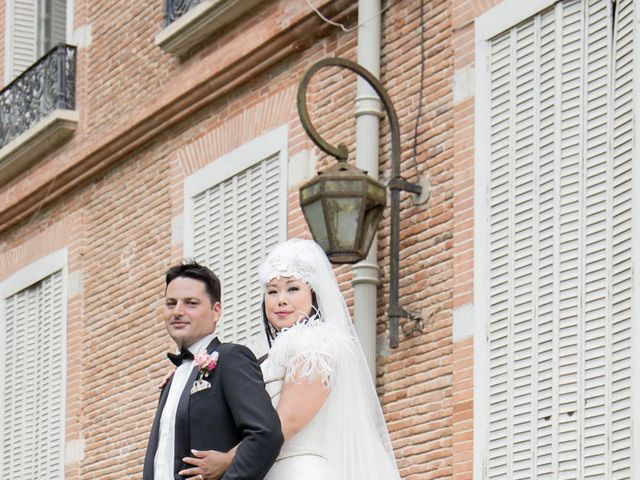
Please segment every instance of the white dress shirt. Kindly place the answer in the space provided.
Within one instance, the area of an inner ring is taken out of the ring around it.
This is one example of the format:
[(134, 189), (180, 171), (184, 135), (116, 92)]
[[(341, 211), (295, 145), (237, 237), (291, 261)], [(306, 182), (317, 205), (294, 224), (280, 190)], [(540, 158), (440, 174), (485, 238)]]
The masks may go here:
[[(154, 461), (154, 480), (174, 480), (175, 430), (175, 423), (178, 404), (181, 395), (194, 365), (194, 360), (189, 361), (184, 361), (175, 371), (170, 387), (167, 399), (162, 412), (159, 428), (158, 439), (158, 444)], [(216, 335), (212, 333), (203, 338), (191, 346), (187, 348), (194, 356), (198, 353), (206, 348)]]

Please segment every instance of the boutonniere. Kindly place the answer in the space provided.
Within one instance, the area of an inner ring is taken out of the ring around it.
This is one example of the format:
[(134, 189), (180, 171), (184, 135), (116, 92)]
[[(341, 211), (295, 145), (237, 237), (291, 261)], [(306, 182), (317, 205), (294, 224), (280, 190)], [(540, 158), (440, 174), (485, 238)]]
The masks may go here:
[(216, 368), (218, 362), (219, 354), (217, 351), (214, 352), (210, 355), (204, 350), (195, 355), (194, 362), (199, 368), (198, 380), (208, 377), (211, 372)]
[(194, 362), (199, 369), (197, 380), (195, 381), (191, 390), (191, 395), (205, 389), (211, 388), (211, 384), (205, 379), (213, 372), (217, 365), (219, 356), (217, 351), (210, 355), (204, 350), (195, 355)]

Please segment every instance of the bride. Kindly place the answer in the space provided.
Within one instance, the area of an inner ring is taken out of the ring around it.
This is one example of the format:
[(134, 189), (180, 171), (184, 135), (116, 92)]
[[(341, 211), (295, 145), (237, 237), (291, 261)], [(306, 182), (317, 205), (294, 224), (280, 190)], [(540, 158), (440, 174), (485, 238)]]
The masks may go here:
[[(300, 478), (307, 480), (400, 480), (384, 419), (374, 386), (344, 300), (327, 257), (318, 245), (310, 240), (293, 239), (277, 245), (260, 267), (259, 278), (264, 288), (263, 319), (270, 348), (266, 359), (262, 364), (266, 388), (279, 415), (285, 442), (278, 458), (267, 475), (266, 480), (292, 480)], [(217, 478), (233, 458), (234, 450), (227, 453), (211, 452), (194, 452), (195, 458), (184, 459), (195, 467), (180, 473), (210, 480)]]

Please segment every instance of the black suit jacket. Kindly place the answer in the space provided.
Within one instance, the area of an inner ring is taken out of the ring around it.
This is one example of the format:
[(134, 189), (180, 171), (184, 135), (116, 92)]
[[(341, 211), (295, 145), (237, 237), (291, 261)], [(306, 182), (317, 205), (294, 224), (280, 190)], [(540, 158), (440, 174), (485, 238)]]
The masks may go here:
[[(217, 368), (205, 379), (211, 384), (210, 388), (191, 394), (191, 389), (198, 373), (198, 368), (194, 367), (179, 400), (176, 416), (175, 437), (174, 479), (185, 479), (177, 473), (192, 466), (183, 463), (182, 458), (192, 455), (190, 449), (227, 451), (241, 442), (231, 466), (222, 478), (226, 480), (260, 480), (265, 476), (278, 454), (283, 441), (279, 419), (265, 390), (261, 370), (253, 353), (246, 347), (230, 343), (222, 344), (216, 337), (207, 348), (208, 354), (217, 351), (219, 355)], [(167, 399), (171, 381), (162, 390), (158, 407), (152, 428), (145, 458), (143, 480), (154, 480), (154, 461), (158, 440), (160, 418)]]

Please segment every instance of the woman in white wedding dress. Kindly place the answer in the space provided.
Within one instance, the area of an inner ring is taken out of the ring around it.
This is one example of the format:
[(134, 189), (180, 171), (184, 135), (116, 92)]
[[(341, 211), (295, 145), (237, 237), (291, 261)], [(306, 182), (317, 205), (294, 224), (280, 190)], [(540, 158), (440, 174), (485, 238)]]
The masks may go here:
[[(265, 328), (270, 347), (267, 358), (262, 364), (266, 388), (280, 417), (285, 442), (275, 463), (267, 475), (265, 480), (400, 480), (399, 475), (379, 401), (346, 305), (327, 257), (316, 243), (310, 240), (292, 239), (276, 246), (260, 267), (259, 278), (264, 290), (263, 313)], [(225, 458), (223, 453), (215, 458), (202, 452), (202, 458), (214, 472), (223, 462), (230, 462), (231, 451)], [(220, 462), (214, 469), (211, 462)]]
[(263, 370), (266, 387), (280, 416), (285, 442), (278, 458), (267, 476), (268, 480), (320, 479), (353, 480), (390, 480), (399, 478), (386, 426), (371, 377), (346, 306), (328, 259), (314, 241), (294, 239), (280, 244), (269, 255), (260, 268), (259, 277), (265, 289), (263, 311), (270, 348)]

